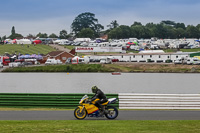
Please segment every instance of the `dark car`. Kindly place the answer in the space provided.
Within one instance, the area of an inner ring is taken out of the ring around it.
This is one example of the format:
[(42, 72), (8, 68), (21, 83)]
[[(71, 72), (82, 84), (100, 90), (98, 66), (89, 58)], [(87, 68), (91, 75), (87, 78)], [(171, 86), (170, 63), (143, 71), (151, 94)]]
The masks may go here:
[(117, 59), (112, 59), (112, 62), (119, 62), (119, 60)]
[(65, 63), (66, 64), (71, 64), (71, 62), (72, 58), (68, 58)]
[(22, 63), (25, 67), (25, 65), (33, 65), (33, 63), (31, 62), (24, 62)]
[(184, 49), (191, 49), (191, 46), (184, 46)]
[(90, 62), (94, 62), (95, 60), (94, 59), (90, 59)]

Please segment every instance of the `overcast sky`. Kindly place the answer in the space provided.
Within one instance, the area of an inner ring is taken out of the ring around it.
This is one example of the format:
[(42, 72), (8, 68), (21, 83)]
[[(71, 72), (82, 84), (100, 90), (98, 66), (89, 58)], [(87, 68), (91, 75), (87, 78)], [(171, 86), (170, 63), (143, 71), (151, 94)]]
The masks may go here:
[(42, 33), (46, 33), (49, 35), (52, 33), (59, 35), (59, 31), (63, 29), (67, 30), (68, 34), (70, 31), (70, 27), (74, 19), (80, 14), (86, 12), (90, 12), (95, 14), (95, 18), (99, 19), (99, 23), (106, 27), (111, 21), (116, 20), (121, 25), (126, 25), (130, 26), (135, 21), (145, 24), (149, 22), (158, 23), (164, 20), (171, 20), (177, 22), (185, 23), (187, 25), (195, 25), (200, 24), (200, 20), (199, 16), (200, 10), (200, 0), (2, 0), (0, 10), (0, 36), (7, 35), (8, 37), (11, 33), (12, 26), (15, 26), (16, 33), (19, 33), (25, 36), (29, 34), (29, 33), (35, 35), (40, 32)]

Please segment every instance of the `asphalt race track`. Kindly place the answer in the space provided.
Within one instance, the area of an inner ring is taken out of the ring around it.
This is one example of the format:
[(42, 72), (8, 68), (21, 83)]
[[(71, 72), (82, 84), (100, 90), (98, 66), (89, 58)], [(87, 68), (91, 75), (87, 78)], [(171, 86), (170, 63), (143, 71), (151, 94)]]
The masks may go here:
[[(177, 110), (179, 111), (161, 111), (149, 110), (145, 111), (137, 110), (121, 110), (120, 109), (119, 114), (116, 120), (200, 120), (200, 111), (183, 111)], [(76, 120), (73, 113), (73, 110), (68, 110), (64, 111), (0, 111), (0, 120)], [(104, 118), (86, 118), (86, 120), (95, 120), (99, 119), (102, 120), (106, 120), (105, 116)]]

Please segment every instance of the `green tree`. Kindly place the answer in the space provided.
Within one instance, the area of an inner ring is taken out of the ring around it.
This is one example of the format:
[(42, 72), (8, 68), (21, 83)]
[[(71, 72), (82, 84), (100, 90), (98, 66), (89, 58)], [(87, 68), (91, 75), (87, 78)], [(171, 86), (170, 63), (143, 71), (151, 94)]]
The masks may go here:
[(199, 23), (196, 27), (198, 28), (199, 31), (200, 29), (200, 25)]
[(156, 36), (156, 37), (164, 39), (164, 38), (168, 38), (166, 32), (167, 34), (167, 29), (165, 25), (162, 23), (156, 25), (157, 32), (155, 33), (157, 33)]
[(101, 31), (104, 27), (100, 24), (98, 24), (98, 19), (95, 18), (95, 14), (88, 12), (84, 12), (86, 13), (79, 14), (74, 20), (71, 26), (72, 32), (74, 32), (76, 36), (83, 28), (89, 28), (93, 30), (96, 36), (98, 36), (100, 30)]
[(7, 38), (5, 34), (2, 38), (2, 41), (7, 40), (5, 39)]
[(39, 32), (36, 36), (36, 37), (43, 38), (48, 38), (48, 37), (47, 33), (41, 33)]
[(35, 38), (37, 37), (31, 34), (29, 34), (28, 33), (27, 38)]
[[(162, 21), (158, 24), (151, 23), (147, 23), (144, 27), (140, 22), (136, 22), (136, 20), (130, 27), (124, 26), (119, 26), (116, 28), (110, 30), (105, 31), (105, 33), (108, 33), (109, 37), (109, 38), (118, 39), (131, 37), (142, 38), (147, 38), (156, 37), (165, 39), (166, 38), (172, 39), (179, 38), (185, 38), (183, 37), (190, 38), (200, 38), (200, 24), (196, 25), (198, 26), (189, 25), (186, 27), (184, 23), (177, 23), (173, 21), (167, 20), (166, 21)], [(108, 27), (111, 27), (111, 25), (108, 25)]]
[[(95, 32), (93, 29), (95, 37), (99, 37), (100, 33), (101, 33), (102, 29), (105, 29), (103, 28), (105, 27), (100, 24), (96, 24), (95, 27)], [(91, 29), (91, 28), (90, 27), (90, 29)]]
[(66, 39), (70, 36), (68, 35), (66, 30), (61, 30), (60, 33), (59, 38), (62, 39)]
[(178, 28), (176, 29), (180, 28), (184, 29), (185, 31), (186, 27), (184, 23), (177, 23), (175, 26), (175, 28)]
[(15, 27), (13, 26), (11, 30), (11, 35), (8, 37), (11, 39), (15, 39), (19, 37), (22, 38), (24, 37), (22, 35), (15, 32)]
[(77, 35), (77, 37), (82, 38), (94, 38), (95, 37), (94, 32), (92, 29), (88, 28), (83, 28)]
[(59, 37), (55, 34), (53, 32), (50, 36), (49, 34), (49, 38), (57, 38)]
[(123, 25), (118, 26), (120, 27), (115, 28), (109, 32), (108, 37), (109, 35), (109, 38), (117, 39), (130, 38), (131, 36), (131, 30), (129, 26)]
[(146, 35), (146, 31), (144, 30), (146, 30), (144, 26), (140, 25), (132, 25), (131, 28), (131, 35), (132, 37), (141, 38), (147, 38), (145, 37)]
[(177, 38), (184, 38), (185, 36), (185, 30), (182, 28), (177, 28), (176, 30), (176, 34)]
[(24, 37), (20, 34), (16, 33), (9, 36), (10, 39), (22, 38)]
[(192, 25), (188, 25), (186, 29), (186, 37), (189, 38), (199, 38), (200, 37), (200, 33), (197, 27), (196, 27)]
[(149, 37), (147, 38), (155, 37), (157, 37), (155, 36), (159, 33), (157, 33), (157, 29), (156, 24), (151, 23), (147, 23), (145, 26), (148, 30), (148, 35)]
[(110, 28), (108, 29), (113, 29), (118, 27), (119, 25), (117, 22), (117, 20), (112, 21), (109, 25), (106, 26)]
[(16, 34), (15, 31), (15, 27), (13, 26), (11, 31), (11, 35), (15, 35)]
[(175, 26), (176, 24), (174, 21), (166, 20), (162, 21), (161, 22), (161, 23), (167, 25), (171, 26)]
[(135, 21), (131, 26), (131, 27), (134, 26), (139, 26), (137, 25), (142, 26), (141, 22), (139, 22)]

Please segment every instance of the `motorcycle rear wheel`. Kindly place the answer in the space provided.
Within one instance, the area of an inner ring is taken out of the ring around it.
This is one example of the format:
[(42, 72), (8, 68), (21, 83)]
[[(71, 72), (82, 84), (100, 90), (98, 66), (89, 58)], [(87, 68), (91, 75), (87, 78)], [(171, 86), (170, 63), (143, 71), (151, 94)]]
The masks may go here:
[(112, 106), (109, 106), (105, 109), (108, 110), (108, 114), (105, 114), (106, 118), (111, 119), (115, 119), (118, 115), (118, 109), (117, 108)]
[(78, 106), (74, 111), (74, 115), (77, 119), (81, 120), (85, 118), (87, 114), (87, 112), (84, 108), (82, 112), (80, 112), (81, 110)]

